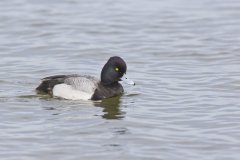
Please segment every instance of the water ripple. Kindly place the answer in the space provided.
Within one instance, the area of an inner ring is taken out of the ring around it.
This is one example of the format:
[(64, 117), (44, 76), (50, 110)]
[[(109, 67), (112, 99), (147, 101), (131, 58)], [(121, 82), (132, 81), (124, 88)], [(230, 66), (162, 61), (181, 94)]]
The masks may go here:
[[(66, 159), (160, 159), (199, 159), (203, 160), (218, 159), (238, 159), (240, 146), (239, 102), (240, 88), (239, 59), (240, 26), (239, 13), (240, 4), (238, 0), (196, 1), (176, 0), (166, 1), (150, 0), (116, 1), (110, 0), (98, 1), (56, 0), (46, 1), (14, 0), (10, 1), (2, 0), (0, 4), (1, 13), (0, 18), (0, 53), (1, 57), (0, 68), (0, 113), (0, 157), (8, 160), (13, 159)], [(72, 101), (56, 99), (46, 96), (37, 96), (34, 90), (42, 77), (57, 74), (70, 74), (74, 73), (94, 75), (99, 78), (101, 69), (107, 59), (114, 55), (120, 55), (125, 59), (128, 65), (128, 76), (138, 84), (134, 87), (124, 86), (126, 93), (122, 96), (98, 102)]]

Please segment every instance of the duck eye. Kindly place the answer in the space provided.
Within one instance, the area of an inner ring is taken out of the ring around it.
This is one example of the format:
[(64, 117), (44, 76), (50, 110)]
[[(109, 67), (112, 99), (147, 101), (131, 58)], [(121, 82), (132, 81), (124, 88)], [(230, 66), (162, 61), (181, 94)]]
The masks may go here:
[(118, 66), (117, 68), (116, 66), (115, 71), (117, 71), (118, 73), (119, 70)]

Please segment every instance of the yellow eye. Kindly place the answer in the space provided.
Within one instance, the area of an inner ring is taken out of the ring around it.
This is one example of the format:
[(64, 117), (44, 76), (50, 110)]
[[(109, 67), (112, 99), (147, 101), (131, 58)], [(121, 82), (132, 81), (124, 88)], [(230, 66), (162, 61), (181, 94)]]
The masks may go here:
[(115, 70), (116, 71), (118, 72), (119, 70), (120, 69), (116, 67)]

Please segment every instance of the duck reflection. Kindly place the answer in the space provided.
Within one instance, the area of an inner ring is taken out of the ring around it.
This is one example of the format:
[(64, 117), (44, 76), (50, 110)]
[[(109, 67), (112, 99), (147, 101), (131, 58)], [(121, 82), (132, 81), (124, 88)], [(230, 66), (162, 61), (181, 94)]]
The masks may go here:
[(120, 119), (124, 118), (124, 114), (125, 114), (122, 110), (121, 112), (120, 106), (121, 102), (120, 100), (120, 96), (116, 97), (110, 98), (109, 99), (105, 99), (100, 102), (95, 102), (94, 105), (100, 107), (104, 108), (103, 109), (103, 113), (102, 118), (107, 119)]

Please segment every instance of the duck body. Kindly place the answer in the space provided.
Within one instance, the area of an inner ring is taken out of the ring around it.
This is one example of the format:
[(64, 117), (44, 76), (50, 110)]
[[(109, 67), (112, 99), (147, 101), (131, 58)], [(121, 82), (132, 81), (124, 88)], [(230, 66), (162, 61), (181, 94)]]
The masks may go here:
[(110, 58), (104, 66), (101, 73), (101, 80), (91, 76), (79, 75), (75, 74), (71, 75), (57, 75), (43, 78), (41, 83), (36, 89), (37, 92), (51, 95), (51, 96), (74, 100), (99, 100), (112, 97), (121, 95), (124, 91), (122, 86), (119, 82), (125, 73), (127, 69), (126, 64), (120, 57), (115, 56)]
[(121, 84), (117, 82), (109, 85), (105, 85), (100, 81), (96, 78), (92, 76), (79, 75), (73, 74), (75, 75), (57, 75), (44, 78), (43, 78), (41, 83), (36, 89), (39, 93), (48, 94), (55, 97), (58, 97), (66, 99), (77, 100), (99, 100), (116, 96), (123, 94), (124, 90)]

